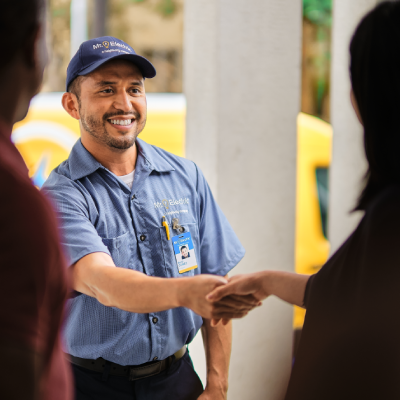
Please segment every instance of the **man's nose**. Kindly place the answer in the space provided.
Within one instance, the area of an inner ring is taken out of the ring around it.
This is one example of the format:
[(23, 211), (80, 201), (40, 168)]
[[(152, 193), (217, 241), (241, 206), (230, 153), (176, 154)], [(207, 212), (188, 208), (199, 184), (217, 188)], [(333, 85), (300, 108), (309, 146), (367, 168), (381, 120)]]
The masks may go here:
[(117, 109), (122, 111), (127, 112), (131, 111), (133, 108), (132, 104), (130, 100), (130, 96), (124, 91), (120, 92), (115, 98), (113, 106)]

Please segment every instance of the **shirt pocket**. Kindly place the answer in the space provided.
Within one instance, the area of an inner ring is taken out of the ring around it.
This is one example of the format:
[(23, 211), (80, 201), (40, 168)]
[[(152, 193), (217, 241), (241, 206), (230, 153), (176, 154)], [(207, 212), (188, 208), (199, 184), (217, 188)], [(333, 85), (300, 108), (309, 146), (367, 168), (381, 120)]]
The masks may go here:
[(114, 238), (102, 238), (103, 244), (107, 247), (116, 266), (124, 268), (132, 268), (131, 261), (132, 263), (133, 239), (132, 235), (129, 231), (121, 235)]
[(193, 276), (201, 273), (200, 247), (199, 232), (198, 227), (196, 223), (182, 223), (181, 226), (185, 227), (185, 232), (190, 232), (191, 234), (195, 252), (197, 264), (197, 268), (188, 271), (183, 273), (179, 273), (176, 258), (173, 250), (172, 237), (176, 236), (180, 234), (178, 231), (172, 229), (172, 225), (169, 225), (170, 236), (170, 240), (167, 240), (166, 232), (164, 227), (160, 228), (160, 232), (163, 252), (164, 261), (165, 273), (167, 277), (184, 277)]

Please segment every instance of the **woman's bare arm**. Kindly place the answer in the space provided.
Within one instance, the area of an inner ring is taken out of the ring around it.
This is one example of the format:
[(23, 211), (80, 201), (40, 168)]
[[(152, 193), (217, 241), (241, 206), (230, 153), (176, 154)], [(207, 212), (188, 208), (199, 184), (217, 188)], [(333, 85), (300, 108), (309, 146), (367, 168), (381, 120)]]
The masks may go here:
[(230, 279), (228, 284), (217, 288), (207, 296), (207, 299), (215, 305), (213, 315), (215, 319), (228, 319), (233, 318), (228, 309), (232, 302), (237, 300), (240, 297), (246, 297), (251, 296), (260, 301), (271, 295), (274, 295), (289, 303), (300, 307), (304, 307), (304, 297), (306, 285), (310, 276), (293, 273), (277, 271), (264, 271), (255, 273), (234, 276)]

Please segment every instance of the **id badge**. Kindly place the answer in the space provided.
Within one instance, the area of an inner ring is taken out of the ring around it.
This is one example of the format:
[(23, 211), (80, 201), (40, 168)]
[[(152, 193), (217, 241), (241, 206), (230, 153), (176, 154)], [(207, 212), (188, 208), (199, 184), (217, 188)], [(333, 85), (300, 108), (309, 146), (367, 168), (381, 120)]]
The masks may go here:
[(196, 268), (198, 267), (196, 259), (195, 251), (192, 239), (190, 232), (185, 232), (176, 236), (172, 237), (173, 248), (178, 268), (180, 274)]

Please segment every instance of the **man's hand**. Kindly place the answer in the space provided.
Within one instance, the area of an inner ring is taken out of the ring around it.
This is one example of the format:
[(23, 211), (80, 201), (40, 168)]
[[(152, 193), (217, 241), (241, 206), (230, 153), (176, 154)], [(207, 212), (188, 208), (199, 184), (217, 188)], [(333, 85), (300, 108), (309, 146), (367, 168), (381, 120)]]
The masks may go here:
[(222, 389), (216, 388), (212, 388), (207, 385), (204, 391), (198, 398), (198, 400), (226, 400), (227, 398), (227, 391), (221, 388)]
[[(216, 315), (215, 304), (207, 300), (206, 296), (217, 288), (225, 285), (229, 282), (225, 278), (213, 275), (202, 274), (194, 277), (186, 278), (182, 278), (181, 283), (182, 283), (179, 295), (179, 304), (183, 307), (189, 308), (204, 318), (211, 319)], [(247, 312), (253, 308), (253, 304), (246, 299), (242, 300), (240, 297), (240, 300), (232, 299), (223, 303), (223, 309), (227, 311), (231, 315), (235, 315), (235, 318), (240, 318), (247, 314)]]
[(178, 302), (181, 307), (185, 307), (190, 309), (204, 318), (211, 318), (213, 308), (213, 304), (207, 301), (206, 298), (207, 294), (220, 286), (227, 284), (227, 280), (224, 278), (219, 276), (203, 274), (192, 277), (178, 279), (181, 283), (178, 294)]
[(230, 278), (228, 284), (217, 288), (207, 296), (207, 299), (214, 304), (212, 324), (214, 326), (218, 324), (221, 319), (223, 324), (227, 324), (231, 318), (241, 318), (240, 314), (236, 312), (241, 309), (246, 310), (243, 316), (247, 315), (250, 310), (262, 304), (261, 300), (265, 299), (269, 295), (263, 286), (260, 278), (256, 272), (255, 274), (240, 275)]
[(229, 279), (229, 284), (217, 288), (211, 293), (207, 297), (208, 300), (215, 303), (218, 302), (218, 305), (223, 304), (230, 304), (233, 300), (247, 302), (253, 302), (257, 301), (257, 303), (269, 296), (269, 295), (263, 285), (262, 278), (259, 273), (251, 273), (253, 274), (239, 275), (235, 276)]

